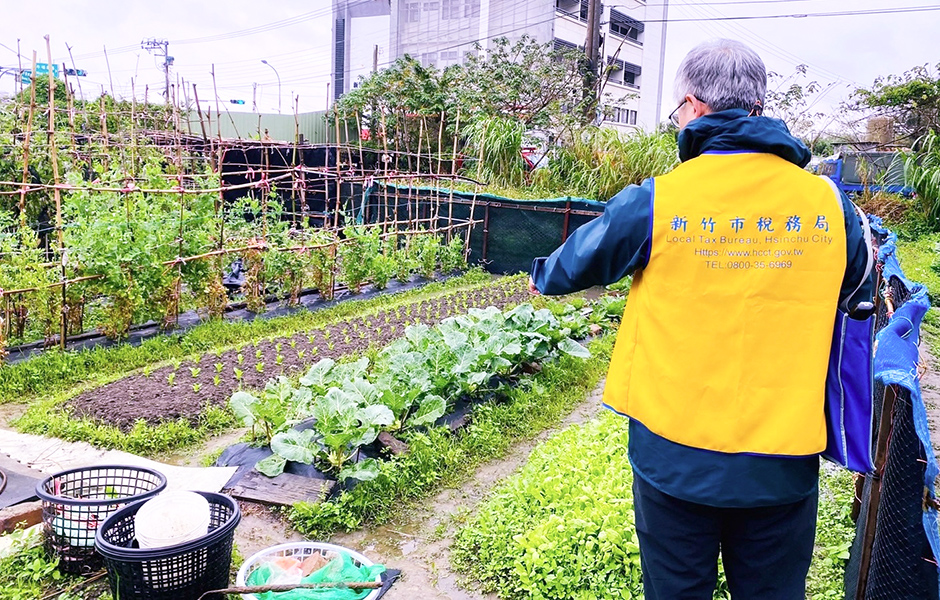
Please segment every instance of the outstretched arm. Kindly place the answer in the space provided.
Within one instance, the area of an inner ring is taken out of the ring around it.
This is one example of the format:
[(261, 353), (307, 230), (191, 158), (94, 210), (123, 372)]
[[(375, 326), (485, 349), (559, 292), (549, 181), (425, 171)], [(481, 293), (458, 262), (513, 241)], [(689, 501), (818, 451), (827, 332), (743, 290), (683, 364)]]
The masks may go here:
[(649, 256), (653, 190), (653, 179), (647, 179), (640, 186), (630, 185), (609, 200), (603, 214), (579, 228), (558, 248), (548, 257), (536, 258), (532, 267), (529, 292), (550, 295), (563, 295), (593, 286), (613, 283), (645, 265)]

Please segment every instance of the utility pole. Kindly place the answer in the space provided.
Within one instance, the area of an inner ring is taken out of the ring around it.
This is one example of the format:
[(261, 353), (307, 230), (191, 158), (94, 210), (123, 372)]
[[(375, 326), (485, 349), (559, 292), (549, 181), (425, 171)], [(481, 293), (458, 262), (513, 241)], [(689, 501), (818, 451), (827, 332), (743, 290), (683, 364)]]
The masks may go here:
[(373, 57), (373, 64), (372, 73), (376, 73), (378, 70), (378, 56), (379, 46), (374, 44)]
[(594, 120), (597, 102), (596, 86), (598, 67), (599, 35), (601, 10), (600, 0), (587, 0), (587, 30), (585, 44), (586, 65), (583, 76), (583, 90), (584, 118), (587, 123)]
[[(174, 60), (174, 57), (168, 55), (168, 40), (162, 39), (150, 38), (141, 42), (141, 48), (149, 52), (154, 51), (155, 55), (164, 59), (163, 66), (165, 77), (165, 88), (164, 93), (165, 101), (169, 104), (170, 96), (169, 69)], [(162, 50), (162, 54), (158, 51)]]
[(257, 83), (253, 81), (253, 95), (252, 108), (252, 112), (257, 112), (257, 106), (256, 102), (257, 90)]

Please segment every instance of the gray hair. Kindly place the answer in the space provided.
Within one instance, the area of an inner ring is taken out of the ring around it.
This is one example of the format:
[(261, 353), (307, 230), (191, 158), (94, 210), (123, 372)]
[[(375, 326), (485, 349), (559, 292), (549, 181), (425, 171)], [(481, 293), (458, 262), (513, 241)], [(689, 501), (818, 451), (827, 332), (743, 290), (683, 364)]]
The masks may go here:
[(737, 40), (717, 39), (699, 44), (687, 54), (680, 64), (675, 84), (676, 102), (681, 102), (684, 97), (690, 94), (705, 104), (714, 112), (736, 108), (751, 110), (758, 100), (763, 104), (766, 92), (767, 75), (763, 61), (752, 49)]

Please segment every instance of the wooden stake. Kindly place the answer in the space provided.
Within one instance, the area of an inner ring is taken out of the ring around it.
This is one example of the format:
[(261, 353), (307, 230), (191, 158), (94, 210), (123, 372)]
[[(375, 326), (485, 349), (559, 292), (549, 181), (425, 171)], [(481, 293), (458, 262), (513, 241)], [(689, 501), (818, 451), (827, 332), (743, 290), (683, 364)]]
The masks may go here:
[[(53, 190), (56, 212), (56, 227), (59, 252), (59, 259), (61, 263), (61, 278), (64, 283), (66, 279), (66, 272), (64, 250), (64, 240), (62, 224), (61, 194), (59, 188), (59, 174), (55, 133), (55, 100), (54, 96), (55, 86), (55, 78), (50, 72), (49, 84), (49, 152), (53, 170), (53, 179), (55, 186)], [(67, 325), (65, 311), (66, 287), (63, 283), (62, 290), (62, 309), (60, 313), (60, 349), (64, 350), (66, 345)], [(49, 35), (44, 36), (47, 46), (48, 59), (50, 66), (52, 63), (51, 44)]]

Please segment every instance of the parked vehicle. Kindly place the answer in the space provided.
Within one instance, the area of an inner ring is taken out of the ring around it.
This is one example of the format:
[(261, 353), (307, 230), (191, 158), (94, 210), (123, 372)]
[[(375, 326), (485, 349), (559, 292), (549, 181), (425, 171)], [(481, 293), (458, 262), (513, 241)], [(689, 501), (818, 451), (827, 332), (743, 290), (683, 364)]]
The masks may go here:
[(914, 191), (911, 187), (905, 185), (903, 156), (899, 152), (881, 151), (867, 151), (865, 152), (841, 152), (830, 158), (825, 159), (818, 165), (817, 172), (832, 179), (841, 190), (851, 197), (860, 194), (866, 190), (873, 192), (883, 191), (889, 193), (901, 194), (908, 197), (913, 195)]

